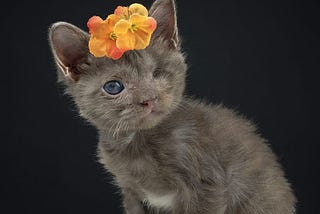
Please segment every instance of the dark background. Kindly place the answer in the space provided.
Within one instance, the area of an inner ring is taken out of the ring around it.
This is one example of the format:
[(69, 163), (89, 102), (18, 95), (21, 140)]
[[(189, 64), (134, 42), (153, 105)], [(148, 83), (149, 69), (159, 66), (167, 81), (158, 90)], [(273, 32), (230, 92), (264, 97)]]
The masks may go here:
[[(298, 198), (298, 214), (315, 214), (320, 213), (318, 193), (320, 180), (319, 171), (319, 123), (316, 118), (319, 95), (318, 78), (320, 70), (319, 55), (320, 42), (319, 17), (319, 6), (316, 1), (272, 0), (246, 1), (232, 0), (192, 1), (178, 0), (178, 20), (189, 67), (187, 94), (216, 103), (222, 102), (231, 108), (235, 108), (257, 124), (262, 135), (270, 140), (270, 145), (279, 158)], [(113, 0), (80, 0), (74, 1), (58, 0), (56, 1), (9, 1), (8, 6), (2, 6), (1, 21), (1, 93), (1, 129), (4, 133), (1, 142), (1, 209), (0, 213), (55, 213), (66, 214), (72, 213), (115, 214), (120, 213), (120, 197), (115, 187), (110, 184), (111, 178), (96, 161), (95, 152), (97, 140), (95, 129), (79, 117), (69, 98), (63, 95), (62, 88), (57, 86), (55, 68), (47, 40), (47, 28), (55, 21), (67, 21), (87, 30), (86, 21), (93, 15), (105, 16), (111, 13), (117, 5), (129, 5), (135, 1)], [(139, 1), (148, 7), (152, 1)]]

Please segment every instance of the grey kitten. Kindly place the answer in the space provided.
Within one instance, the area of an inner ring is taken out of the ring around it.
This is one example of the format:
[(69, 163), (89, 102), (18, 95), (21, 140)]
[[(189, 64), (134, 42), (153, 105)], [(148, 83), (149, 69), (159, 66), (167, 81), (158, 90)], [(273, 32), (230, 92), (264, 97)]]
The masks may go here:
[(256, 132), (256, 128), (251, 122), (220, 105), (207, 105), (199, 101), (188, 99), (183, 96), (187, 66), (180, 47), (176, 22), (175, 5), (174, 0), (155, 0), (149, 14), (157, 20), (158, 26), (152, 38), (150, 46), (143, 50), (126, 52), (121, 59), (95, 58), (88, 51), (89, 34), (72, 25), (62, 22), (56, 23), (50, 28), (49, 37), (52, 51), (59, 69), (58, 75), (59, 81), (65, 84), (67, 93), (72, 97), (78, 108), (81, 115), (94, 125), (99, 133), (98, 154), (101, 162), (114, 176), (115, 182), (122, 190), (124, 207), (127, 214), (149, 214), (153, 213), (170, 214), (282, 214), (295, 213), (295, 197), (275, 156), (262, 138)]

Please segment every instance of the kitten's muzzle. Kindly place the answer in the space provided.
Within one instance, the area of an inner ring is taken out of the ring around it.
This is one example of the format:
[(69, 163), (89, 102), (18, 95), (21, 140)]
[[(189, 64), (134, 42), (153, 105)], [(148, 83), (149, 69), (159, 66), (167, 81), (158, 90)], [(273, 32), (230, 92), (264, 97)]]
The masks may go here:
[(154, 97), (156, 98), (149, 99), (142, 102), (140, 104), (142, 107), (150, 109), (151, 111), (154, 110), (155, 107), (157, 102), (158, 102), (158, 97)]

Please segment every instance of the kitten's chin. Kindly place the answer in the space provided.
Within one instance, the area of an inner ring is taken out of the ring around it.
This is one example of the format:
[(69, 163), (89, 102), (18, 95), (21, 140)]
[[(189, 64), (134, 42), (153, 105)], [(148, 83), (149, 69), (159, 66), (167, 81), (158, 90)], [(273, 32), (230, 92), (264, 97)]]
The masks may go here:
[(168, 99), (168, 96), (166, 100), (166, 102), (164, 102), (154, 108), (150, 109), (150, 110), (145, 112), (141, 117), (141, 119), (137, 123), (135, 127), (139, 130), (143, 130), (150, 129), (155, 127), (159, 124), (166, 118), (176, 109), (179, 104), (181, 100), (177, 98), (176, 100)]
[(117, 135), (121, 133), (134, 132), (141, 130), (145, 130), (153, 128), (157, 125), (165, 118), (166, 118), (170, 111), (165, 112), (163, 111), (156, 111), (152, 110), (154, 111), (148, 111), (144, 112), (140, 115), (135, 117), (130, 120), (116, 120), (112, 122), (108, 120), (94, 120), (87, 117), (90, 122), (100, 130), (108, 131), (109, 132), (116, 136)]
[(163, 112), (159, 111), (152, 111), (148, 113), (147, 113), (143, 116), (139, 122), (136, 127), (137, 129), (144, 130), (153, 128), (158, 124), (165, 118), (168, 113)]

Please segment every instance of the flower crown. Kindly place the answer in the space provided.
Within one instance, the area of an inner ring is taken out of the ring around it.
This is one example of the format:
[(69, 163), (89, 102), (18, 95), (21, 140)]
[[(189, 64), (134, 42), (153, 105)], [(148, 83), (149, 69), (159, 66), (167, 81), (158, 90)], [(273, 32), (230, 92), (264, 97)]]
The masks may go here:
[(148, 11), (142, 4), (135, 3), (127, 7), (119, 6), (115, 9), (114, 14), (109, 15), (105, 20), (102, 19), (98, 16), (94, 16), (89, 19), (87, 23), (90, 35), (89, 46), (89, 51), (96, 57), (101, 57), (106, 56), (115, 60), (120, 58), (123, 54), (125, 52), (129, 50), (138, 50), (145, 49), (149, 45), (152, 34), (156, 28), (157, 24), (156, 20), (152, 17), (148, 17)]

